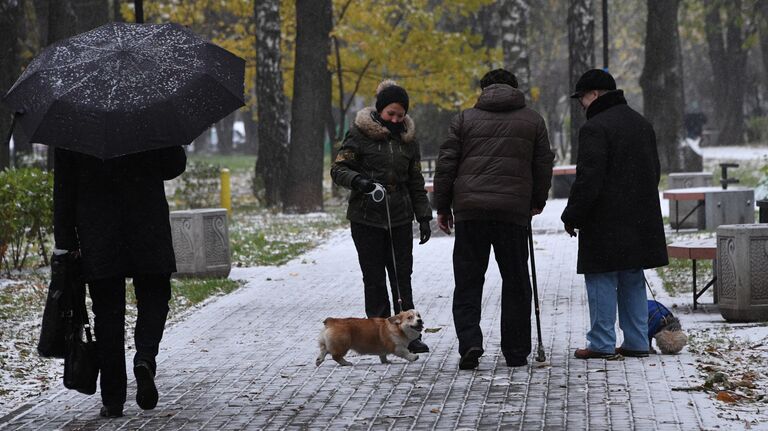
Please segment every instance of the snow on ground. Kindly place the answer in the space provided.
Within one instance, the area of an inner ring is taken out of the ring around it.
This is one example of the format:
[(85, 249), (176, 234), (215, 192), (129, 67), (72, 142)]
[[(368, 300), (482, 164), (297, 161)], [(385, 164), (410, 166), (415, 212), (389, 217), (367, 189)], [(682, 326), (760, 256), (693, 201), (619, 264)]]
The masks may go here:
[(755, 147), (735, 146), (723, 146), (721, 147), (702, 147), (701, 149), (705, 162), (712, 160), (758, 160), (762, 158), (768, 158), (768, 146)]

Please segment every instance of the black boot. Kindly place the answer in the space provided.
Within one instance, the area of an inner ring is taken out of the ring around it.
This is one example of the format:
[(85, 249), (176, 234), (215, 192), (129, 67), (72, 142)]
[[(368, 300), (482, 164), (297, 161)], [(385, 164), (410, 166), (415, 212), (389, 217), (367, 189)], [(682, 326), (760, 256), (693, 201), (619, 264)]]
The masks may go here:
[(136, 378), (137, 388), (136, 400), (139, 407), (145, 410), (150, 410), (156, 407), (158, 400), (158, 393), (155, 385), (154, 378), (155, 373), (147, 362), (141, 361), (134, 366), (134, 374)]
[(100, 414), (101, 417), (110, 418), (117, 418), (123, 416), (123, 405), (116, 405), (108, 406), (104, 405), (101, 407)]
[(422, 341), (420, 336), (419, 338), (415, 339), (409, 343), (408, 350), (412, 353), (428, 353), (429, 351), (429, 347)]

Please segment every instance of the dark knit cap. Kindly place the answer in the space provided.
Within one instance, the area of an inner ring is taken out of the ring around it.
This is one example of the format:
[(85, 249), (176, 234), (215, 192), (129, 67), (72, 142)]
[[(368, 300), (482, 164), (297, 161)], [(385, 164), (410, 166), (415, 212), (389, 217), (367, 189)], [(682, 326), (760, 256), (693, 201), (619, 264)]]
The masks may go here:
[(409, 106), (409, 98), (408, 94), (404, 88), (397, 85), (392, 81), (384, 81), (379, 87), (378, 92), (377, 90), (375, 109), (380, 113), (387, 106), (393, 103), (397, 103), (401, 105), (407, 113)]
[(504, 69), (500, 68), (489, 71), (483, 76), (480, 82), (481, 90), (493, 84), (504, 84), (512, 86), (514, 88), (518, 88), (518, 83), (517, 79), (514, 74)]
[(591, 69), (584, 73), (579, 79), (576, 84), (574, 93), (569, 97), (574, 98), (580, 98), (585, 93), (594, 90), (616, 90), (616, 82), (611, 74), (601, 69)]

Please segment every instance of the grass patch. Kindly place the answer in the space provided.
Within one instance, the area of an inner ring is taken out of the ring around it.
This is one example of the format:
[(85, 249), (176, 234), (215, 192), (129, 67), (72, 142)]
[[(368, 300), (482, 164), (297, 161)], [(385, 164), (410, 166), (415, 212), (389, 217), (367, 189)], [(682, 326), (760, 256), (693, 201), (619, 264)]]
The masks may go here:
[(326, 206), (326, 212), (300, 215), (285, 215), (267, 210), (245, 213), (234, 213), (230, 227), (230, 242), (232, 253), (233, 266), (280, 265), (313, 248), (333, 231), (347, 225), (344, 215), (344, 206)]
[(228, 168), (233, 173), (241, 173), (254, 171), (255, 167), (256, 155), (246, 155), (242, 154), (232, 155), (208, 154), (203, 155), (197, 154), (190, 154), (189, 159), (193, 161), (203, 161), (211, 164), (220, 166), (222, 168)]
[[(171, 280), (171, 286), (172, 292), (171, 296), (169, 318), (190, 307), (198, 304), (213, 296), (220, 296), (230, 293), (243, 285), (244, 281), (225, 278), (175, 278)], [(136, 312), (136, 302), (135, 289), (131, 281), (127, 285), (126, 293), (127, 315), (135, 317)]]

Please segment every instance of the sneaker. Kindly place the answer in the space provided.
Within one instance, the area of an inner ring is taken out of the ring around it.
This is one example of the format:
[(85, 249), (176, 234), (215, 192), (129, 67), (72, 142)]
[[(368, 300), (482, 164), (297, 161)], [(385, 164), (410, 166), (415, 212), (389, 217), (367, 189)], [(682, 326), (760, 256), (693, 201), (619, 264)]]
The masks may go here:
[(506, 361), (506, 365), (509, 367), (518, 367), (525, 366), (528, 364), (527, 359), (527, 357), (520, 357), (508, 356), (510, 357), (505, 357)]
[(134, 367), (134, 374), (136, 378), (137, 386), (136, 401), (140, 408), (144, 410), (150, 410), (156, 407), (158, 400), (158, 394), (154, 380), (154, 373), (148, 363), (142, 361), (137, 363)]
[(622, 347), (615, 348), (615, 353), (619, 354), (625, 357), (648, 357), (650, 352), (651, 351), (637, 350), (632, 350), (626, 349)]
[(106, 418), (118, 418), (123, 416), (123, 405), (113, 405), (111, 406), (103, 405), (100, 410), (99, 416)]
[(417, 338), (410, 342), (408, 346), (408, 350), (412, 353), (428, 353), (429, 351), (429, 347), (419, 338)]
[(479, 364), (479, 359), (484, 353), (483, 349), (479, 347), (471, 347), (462, 355), (458, 365), (461, 370), (468, 370), (477, 368)]
[(574, 356), (579, 359), (591, 359), (593, 358), (609, 360), (623, 360), (623, 355), (616, 353), (608, 353), (598, 352), (587, 349), (576, 349)]

